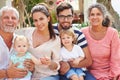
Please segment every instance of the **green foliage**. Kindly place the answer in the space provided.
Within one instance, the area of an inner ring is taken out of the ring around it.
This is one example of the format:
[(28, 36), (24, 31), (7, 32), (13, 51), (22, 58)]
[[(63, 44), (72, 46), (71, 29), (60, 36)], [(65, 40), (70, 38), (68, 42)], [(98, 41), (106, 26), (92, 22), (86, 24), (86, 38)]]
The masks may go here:
[(44, 2), (44, 0), (24, 0), (26, 7), (28, 13), (30, 13), (33, 6), (39, 3)]
[(55, 11), (52, 11), (51, 14), (53, 24), (57, 22), (56, 14)]
[(82, 22), (84, 23), (73, 25), (79, 29), (83, 28), (84, 27), (88, 26), (88, 22)]

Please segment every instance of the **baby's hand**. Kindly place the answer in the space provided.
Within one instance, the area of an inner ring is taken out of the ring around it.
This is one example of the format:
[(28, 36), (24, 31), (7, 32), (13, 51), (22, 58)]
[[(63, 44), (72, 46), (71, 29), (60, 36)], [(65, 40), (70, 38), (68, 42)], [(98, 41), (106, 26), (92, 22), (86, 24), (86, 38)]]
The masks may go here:
[(47, 57), (42, 57), (44, 58), (40, 58), (40, 62), (45, 65), (50, 65), (51, 61), (52, 60)]
[(76, 57), (76, 59), (74, 58), (72, 58), (67, 61), (76, 65), (80, 62), (79, 61)]
[(67, 61), (72, 62), (76, 59), (72, 58)]
[(80, 60), (78, 59), (74, 59), (73, 63), (77, 65), (79, 64)]

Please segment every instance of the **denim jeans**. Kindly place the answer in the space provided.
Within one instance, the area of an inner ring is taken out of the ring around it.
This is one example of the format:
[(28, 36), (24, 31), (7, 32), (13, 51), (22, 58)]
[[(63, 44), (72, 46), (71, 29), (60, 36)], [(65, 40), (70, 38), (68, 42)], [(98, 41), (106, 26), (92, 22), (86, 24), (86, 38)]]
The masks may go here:
[[(86, 76), (85, 75), (84, 80), (96, 80), (94, 76), (88, 71), (84, 71), (84, 72)], [(66, 76), (61, 76), (60, 74), (60, 80), (70, 80), (65, 77)]]
[(57, 75), (53, 75), (53, 76), (46, 77), (44, 78), (39, 79), (41, 80), (59, 80), (59, 76)]
[(85, 74), (81, 68), (72, 68), (64, 75), (68, 78), (69, 78), (73, 75), (84, 76)]

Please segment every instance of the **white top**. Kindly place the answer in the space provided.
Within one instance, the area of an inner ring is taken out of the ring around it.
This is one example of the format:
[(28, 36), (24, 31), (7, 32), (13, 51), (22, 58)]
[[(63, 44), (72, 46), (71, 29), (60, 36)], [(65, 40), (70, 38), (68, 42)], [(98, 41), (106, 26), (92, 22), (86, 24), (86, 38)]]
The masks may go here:
[(55, 40), (50, 39), (50, 40), (40, 45), (39, 46), (34, 48), (32, 42), (33, 44), (33, 41), (32, 36), (35, 29), (35, 27), (29, 27), (31, 28), (27, 28), (19, 30), (19, 32), (27, 37), (29, 41), (30, 45), (30, 47), (28, 51), (34, 56), (38, 59), (42, 58), (40, 57), (44, 57), (46, 56), (51, 59), (52, 58), (53, 58), (52, 61), (56, 62), (58, 64), (58, 68), (55, 70), (50, 70), (48, 66), (46, 65), (41, 64), (39, 65), (35, 65), (35, 72), (33, 74), (32, 78), (35, 79), (39, 79), (43, 77), (47, 77), (52, 75), (56, 75), (58, 74), (58, 70), (60, 66), (59, 63), (60, 59), (61, 61), (60, 54), (60, 48), (61, 46), (60, 39), (57, 35)]
[(72, 51), (69, 51), (64, 47), (61, 48), (61, 53), (62, 59), (63, 61), (67, 61), (72, 58), (77, 58), (81, 56), (81, 57), (85, 57), (84, 53), (81, 48), (77, 45), (74, 45)]
[[(1, 36), (0, 34), (0, 69), (7, 69), (7, 68), (9, 64), (9, 59), (12, 53), (14, 53), (13, 47), (11, 47), (10, 51), (9, 49), (5, 43), (2, 37)], [(14, 37), (12, 41), (12, 43), (16, 35), (14, 34), (13, 33)]]

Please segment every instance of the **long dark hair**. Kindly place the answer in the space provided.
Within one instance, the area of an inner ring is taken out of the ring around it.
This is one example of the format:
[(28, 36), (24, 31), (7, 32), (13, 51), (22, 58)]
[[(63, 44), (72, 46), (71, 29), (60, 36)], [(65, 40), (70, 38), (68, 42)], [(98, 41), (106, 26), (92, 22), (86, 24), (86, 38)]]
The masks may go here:
[(50, 35), (50, 39), (53, 39), (51, 38), (55, 39), (56, 38), (53, 28), (52, 24), (52, 20), (51, 15), (49, 9), (45, 3), (40, 3), (36, 5), (32, 8), (31, 13), (31, 14), (33, 18), (33, 14), (36, 12), (40, 12), (44, 13), (47, 17), (50, 17), (50, 21), (48, 23), (48, 27)]

